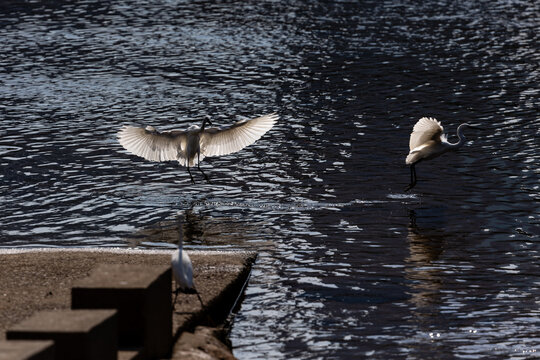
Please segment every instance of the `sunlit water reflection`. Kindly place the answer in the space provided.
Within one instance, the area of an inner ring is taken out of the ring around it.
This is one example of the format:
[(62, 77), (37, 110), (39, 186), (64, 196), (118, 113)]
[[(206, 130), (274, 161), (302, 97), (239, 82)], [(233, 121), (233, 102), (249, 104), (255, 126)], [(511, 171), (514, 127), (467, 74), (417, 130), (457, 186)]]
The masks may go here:
[[(532, 1), (439, 3), (378, 2), (347, 3), (305, 2), (157, 2), (88, 0), (77, 2), (0, 3), (0, 184), (1, 246), (119, 246), (170, 247), (176, 241), (173, 218), (182, 209), (188, 248), (257, 250), (260, 254), (231, 334), (235, 355), (241, 358), (389, 358), (523, 358), (538, 355), (539, 293), (539, 131), (539, 4)], [(252, 146), (234, 155), (204, 159), (203, 166), (213, 183), (190, 184), (187, 172), (174, 163), (152, 163), (125, 153), (114, 138), (121, 124), (152, 125), (160, 129), (184, 128), (208, 114), (220, 125), (278, 110), (281, 120), (275, 128)], [(426, 115), (438, 117), (454, 142), (457, 125), (465, 120), (482, 124), (483, 130), (467, 132), (468, 142), (461, 151), (418, 165), (418, 185), (411, 194), (402, 192), (410, 177), (404, 164), (410, 130), (418, 117)]]

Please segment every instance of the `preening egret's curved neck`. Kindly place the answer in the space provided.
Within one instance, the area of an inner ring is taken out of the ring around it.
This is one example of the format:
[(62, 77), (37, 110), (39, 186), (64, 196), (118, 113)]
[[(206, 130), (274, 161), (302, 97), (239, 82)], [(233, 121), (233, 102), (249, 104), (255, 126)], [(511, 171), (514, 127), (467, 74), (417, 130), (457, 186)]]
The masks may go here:
[(457, 135), (459, 139), (458, 143), (450, 144), (452, 147), (457, 149), (458, 148), (465, 144), (466, 139), (463, 132), (464, 130), (468, 125), (469, 124), (463, 123), (465, 124), (461, 124), (457, 129)]

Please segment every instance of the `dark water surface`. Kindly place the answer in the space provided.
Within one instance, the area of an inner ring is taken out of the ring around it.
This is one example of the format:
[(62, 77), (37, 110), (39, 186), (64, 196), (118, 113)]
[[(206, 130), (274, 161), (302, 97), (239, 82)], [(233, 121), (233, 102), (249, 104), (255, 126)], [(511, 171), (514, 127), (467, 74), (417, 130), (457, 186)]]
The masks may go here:
[[(255, 249), (261, 253), (231, 335), (239, 359), (373, 359), (532, 358), (540, 354), (540, 253), (540, 119), (540, 1), (387, 1), (333, 2), (79, 1), (11, 1), (0, 3), (0, 246), (116, 246), (173, 247), (172, 239), (159, 236), (160, 230), (170, 228), (177, 210), (185, 210), (187, 243), (191, 249)], [(255, 144), (237, 154), (204, 160), (203, 167), (214, 183), (190, 185), (188, 173), (176, 163), (152, 163), (125, 153), (114, 138), (121, 124), (152, 125), (160, 129), (183, 128), (209, 114), (218, 125), (275, 111), (282, 115), (279, 124)], [(419, 183), (412, 193), (403, 193), (410, 174), (404, 163), (411, 128), (422, 115), (440, 119), (454, 142), (456, 126), (465, 121), (482, 124), (483, 130), (466, 132), (469, 142), (457, 153), (451, 153), (417, 167)]]

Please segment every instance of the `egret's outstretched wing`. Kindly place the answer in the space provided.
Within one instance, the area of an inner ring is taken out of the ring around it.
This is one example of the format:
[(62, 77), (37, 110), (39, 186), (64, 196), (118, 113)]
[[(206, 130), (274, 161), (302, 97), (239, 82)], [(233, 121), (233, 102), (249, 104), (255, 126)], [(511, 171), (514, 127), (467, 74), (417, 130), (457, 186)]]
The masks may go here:
[(253, 143), (271, 129), (278, 119), (278, 115), (274, 113), (253, 119), (249, 120), (240, 121), (229, 127), (221, 128), (211, 128), (205, 129), (200, 138), (201, 150), (201, 154), (208, 156), (217, 156), (224, 155), (236, 152)]
[(440, 122), (433, 118), (422, 117), (415, 125), (411, 134), (409, 146), (411, 151), (417, 147), (422, 145), (431, 140), (437, 142), (441, 142), (443, 134), (443, 128), (440, 123)]
[(159, 132), (152, 127), (148, 127), (145, 129), (136, 127), (126, 126), (118, 132), (118, 139), (120, 143), (127, 151), (151, 161), (158, 161), (177, 160), (182, 163), (186, 161), (186, 153), (187, 137), (185, 131), (175, 131)]

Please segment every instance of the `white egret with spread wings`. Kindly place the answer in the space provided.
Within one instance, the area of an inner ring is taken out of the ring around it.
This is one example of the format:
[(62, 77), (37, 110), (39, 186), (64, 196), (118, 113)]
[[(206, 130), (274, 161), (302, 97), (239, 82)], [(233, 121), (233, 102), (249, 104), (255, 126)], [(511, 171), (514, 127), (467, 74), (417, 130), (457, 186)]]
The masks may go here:
[(435, 158), (449, 151), (454, 151), (460, 148), (466, 141), (463, 131), (466, 127), (478, 128), (466, 123), (460, 125), (457, 129), (457, 135), (460, 140), (456, 143), (449, 143), (441, 123), (434, 118), (422, 117), (415, 125), (411, 134), (409, 143), (410, 151), (406, 159), (406, 164), (410, 165), (411, 177), (411, 183), (404, 189), (407, 191), (414, 187), (417, 181), (415, 165), (421, 161)]
[(249, 120), (240, 121), (230, 126), (221, 128), (216, 127), (206, 128), (206, 124), (213, 125), (208, 117), (204, 119), (201, 126), (191, 125), (185, 130), (174, 130), (161, 132), (150, 126), (143, 128), (128, 126), (123, 127), (118, 134), (118, 140), (125, 149), (131, 153), (151, 161), (163, 161), (176, 160), (182, 165), (187, 167), (192, 183), (195, 183), (189, 167), (196, 165), (209, 183), (209, 179), (200, 167), (200, 161), (207, 157), (225, 155), (239, 151), (247, 146), (252, 144), (270, 130), (280, 117), (274, 113)]

